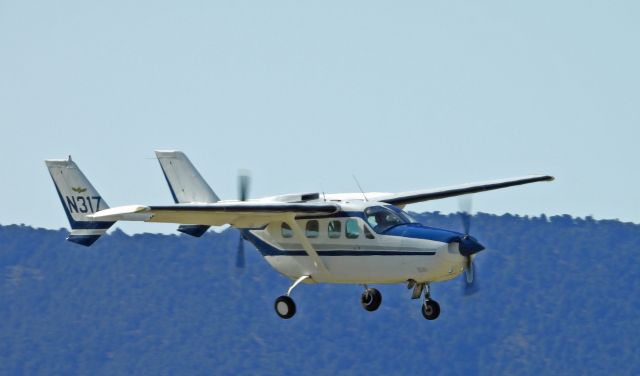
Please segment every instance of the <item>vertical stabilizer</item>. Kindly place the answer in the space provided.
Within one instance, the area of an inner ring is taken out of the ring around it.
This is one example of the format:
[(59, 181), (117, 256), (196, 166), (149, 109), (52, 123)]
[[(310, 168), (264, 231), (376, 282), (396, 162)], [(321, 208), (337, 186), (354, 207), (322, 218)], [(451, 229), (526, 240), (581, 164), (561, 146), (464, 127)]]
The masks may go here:
[(45, 163), (50, 173), (69, 222), (72, 230), (67, 239), (72, 242), (86, 246), (90, 246), (113, 225), (114, 222), (93, 221), (85, 216), (109, 208), (108, 205), (71, 158), (65, 160), (46, 160)]
[[(180, 151), (155, 151), (158, 160), (172, 195), (175, 203), (214, 203), (219, 201), (219, 198), (203, 178), (184, 153)], [(209, 226), (203, 225), (180, 225), (178, 231), (197, 237), (202, 236), (209, 228)]]
[(203, 178), (184, 153), (180, 151), (155, 151), (157, 157), (174, 199), (175, 203), (214, 203), (220, 200), (218, 197)]

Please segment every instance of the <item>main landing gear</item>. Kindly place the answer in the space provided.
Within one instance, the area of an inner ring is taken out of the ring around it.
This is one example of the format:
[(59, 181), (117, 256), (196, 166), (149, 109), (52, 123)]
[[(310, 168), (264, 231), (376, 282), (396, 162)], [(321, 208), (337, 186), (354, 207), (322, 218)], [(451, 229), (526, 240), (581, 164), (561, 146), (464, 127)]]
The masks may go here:
[(429, 283), (417, 283), (411, 279), (408, 284), (409, 289), (413, 288), (412, 299), (419, 299), (424, 291), (424, 303), (422, 304), (421, 311), (424, 318), (428, 320), (433, 320), (437, 319), (440, 313), (440, 307), (437, 301), (431, 299), (431, 294), (430, 287)]
[[(286, 294), (279, 297), (275, 300), (274, 308), (278, 316), (284, 319), (290, 319), (296, 314), (296, 304), (290, 296), (294, 288), (307, 279), (311, 277), (307, 276), (302, 276), (296, 280), (288, 290)], [(377, 289), (367, 287), (369, 286), (364, 285), (365, 289), (361, 296), (361, 304), (364, 309), (371, 312), (377, 310), (381, 304), (382, 300), (381, 294)]]
[(290, 319), (295, 315), (296, 311), (296, 306), (293, 300), (290, 296), (291, 293), (295, 287), (305, 280), (309, 278), (309, 276), (302, 276), (298, 278), (288, 290), (286, 294), (277, 298), (275, 301), (274, 307), (276, 312), (281, 318), (286, 319)]
[[(420, 283), (410, 280), (408, 284), (409, 289), (413, 288), (412, 299), (419, 299), (424, 294), (424, 301), (421, 308), (422, 315), (428, 320), (434, 320), (438, 318), (440, 314), (440, 307), (437, 301), (431, 299), (430, 283)], [(296, 287), (310, 276), (302, 276), (295, 281), (288, 290), (286, 294), (279, 297), (275, 300), (274, 308), (278, 316), (284, 319), (290, 319), (296, 314), (296, 306), (293, 300), (290, 296), (295, 287)], [(361, 304), (365, 310), (371, 312), (375, 311), (380, 307), (382, 300), (382, 296), (379, 290), (364, 285), (365, 289), (361, 296)]]
[(382, 301), (382, 297), (380, 292), (374, 288), (368, 288), (365, 284), (365, 290), (361, 296), (361, 304), (365, 310), (372, 312), (378, 309)]
[(296, 306), (292, 298), (286, 295), (284, 295), (277, 298), (275, 302), (275, 308), (276, 312), (280, 317), (284, 319), (288, 319), (294, 316), (296, 312)]

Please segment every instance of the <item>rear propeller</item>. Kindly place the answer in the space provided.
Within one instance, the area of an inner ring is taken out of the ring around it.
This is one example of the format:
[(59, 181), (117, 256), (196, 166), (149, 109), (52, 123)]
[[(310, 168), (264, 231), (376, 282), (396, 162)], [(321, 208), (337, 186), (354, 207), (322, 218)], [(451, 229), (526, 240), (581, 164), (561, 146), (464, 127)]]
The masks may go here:
[[(238, 201), (247, 201), (249, 197), (250, 179), (251, 181), (250, 172), (247, 170), (240, 170), (238, 173)], [(245, 269), (245, 264), (244, 239), (241, 232), (239, 232), (239, 236), (236, 254), (236, 267), (239, 269)]]
[(241, 234), (240, 235), (238, 241), (236, 259), (236, 268), (240, 269), (244, 269), (245, 267), (245, 263), (244, 244), (244, 240)]
[(251, 177), (250, 176), (250, 172), (247, 170), (239, 170), (238, 175), (238, 201), (247, 201), (249, 196), (249, 190)]
[(477, 240), (470, 235), (471, 228), (472, 208), (472, 196), (463, 196), (459, 198), (459, 211), (463, 227), (463, 231), (464, 235), (460, 242), (460, 252), (465, 258), (465, 276), (463, 281), (464, 295), (472, 295), (478, 291), (477, 276), (475, 265), (473, 262), (474, 255), (485, 248), (477, 242)]

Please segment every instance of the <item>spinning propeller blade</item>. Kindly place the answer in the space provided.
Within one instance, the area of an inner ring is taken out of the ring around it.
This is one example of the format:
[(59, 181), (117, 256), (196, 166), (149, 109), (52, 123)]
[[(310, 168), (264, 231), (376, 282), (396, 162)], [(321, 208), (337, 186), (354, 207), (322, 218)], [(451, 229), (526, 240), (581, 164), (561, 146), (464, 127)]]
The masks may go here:
[(250, 178), (250, 174), (248, 170), (240, 170), (238, 176), (238, 196), (239, 201), (247, 201), (249, 194)]
[[(250, 179), (250, 172), (247, 170), (240, 170), (238, 173), (238, 197), (239, 201), (244, 201), (248, 200), (249, 196)], [(244, 240), (241, 234), (239, 234), (237, 250), (236, 259), (236, 267), (240, 269), (245, 269), (245, 263)]]
[(465, 274), (463, 286), (463, 294), (466, 296), (473, 295), (479, 291), (479, 286), (477, 280), (477, 275), (475, 263), (473, 263), (472, 257), (468, 255), (467, 260), (467, 264), (465, 270)]
[(464, 236), (460, 243), (460, 251), (466, 259), (464, 283), (464, 294), (469, 295), (473, 294), (479, 290), (476, 281), (476, 269), (473, 260), (473, 255), (478, 252), (484, 249), (470, 234), (472, 213), (472, 197), (468, 195), (459, 198), (459, 211), (464, 231)]
[(244, 269), (245, 267), (245, 261), (244, 244), (244, 240), (242, 236), (243, 235), (240, 235), (238, 241), (236, 260), (236, 267), (240, 269)]
[(461, 218), (465, 235), (470, 235), (472, 208), (472, 196), (468, 195), (459, 197), (459, 211)]

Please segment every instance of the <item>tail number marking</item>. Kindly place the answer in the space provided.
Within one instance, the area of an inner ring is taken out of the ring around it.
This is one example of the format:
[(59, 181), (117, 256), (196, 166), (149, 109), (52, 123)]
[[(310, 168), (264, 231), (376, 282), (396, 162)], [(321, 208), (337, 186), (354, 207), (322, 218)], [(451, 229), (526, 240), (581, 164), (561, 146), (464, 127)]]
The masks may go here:
[[(101, 200), (101, 196), (65, 196), (68, 209), (70, 213), (93, 213), (99, 210)], [(95, 204), (95, 210), (93, 209)]]

